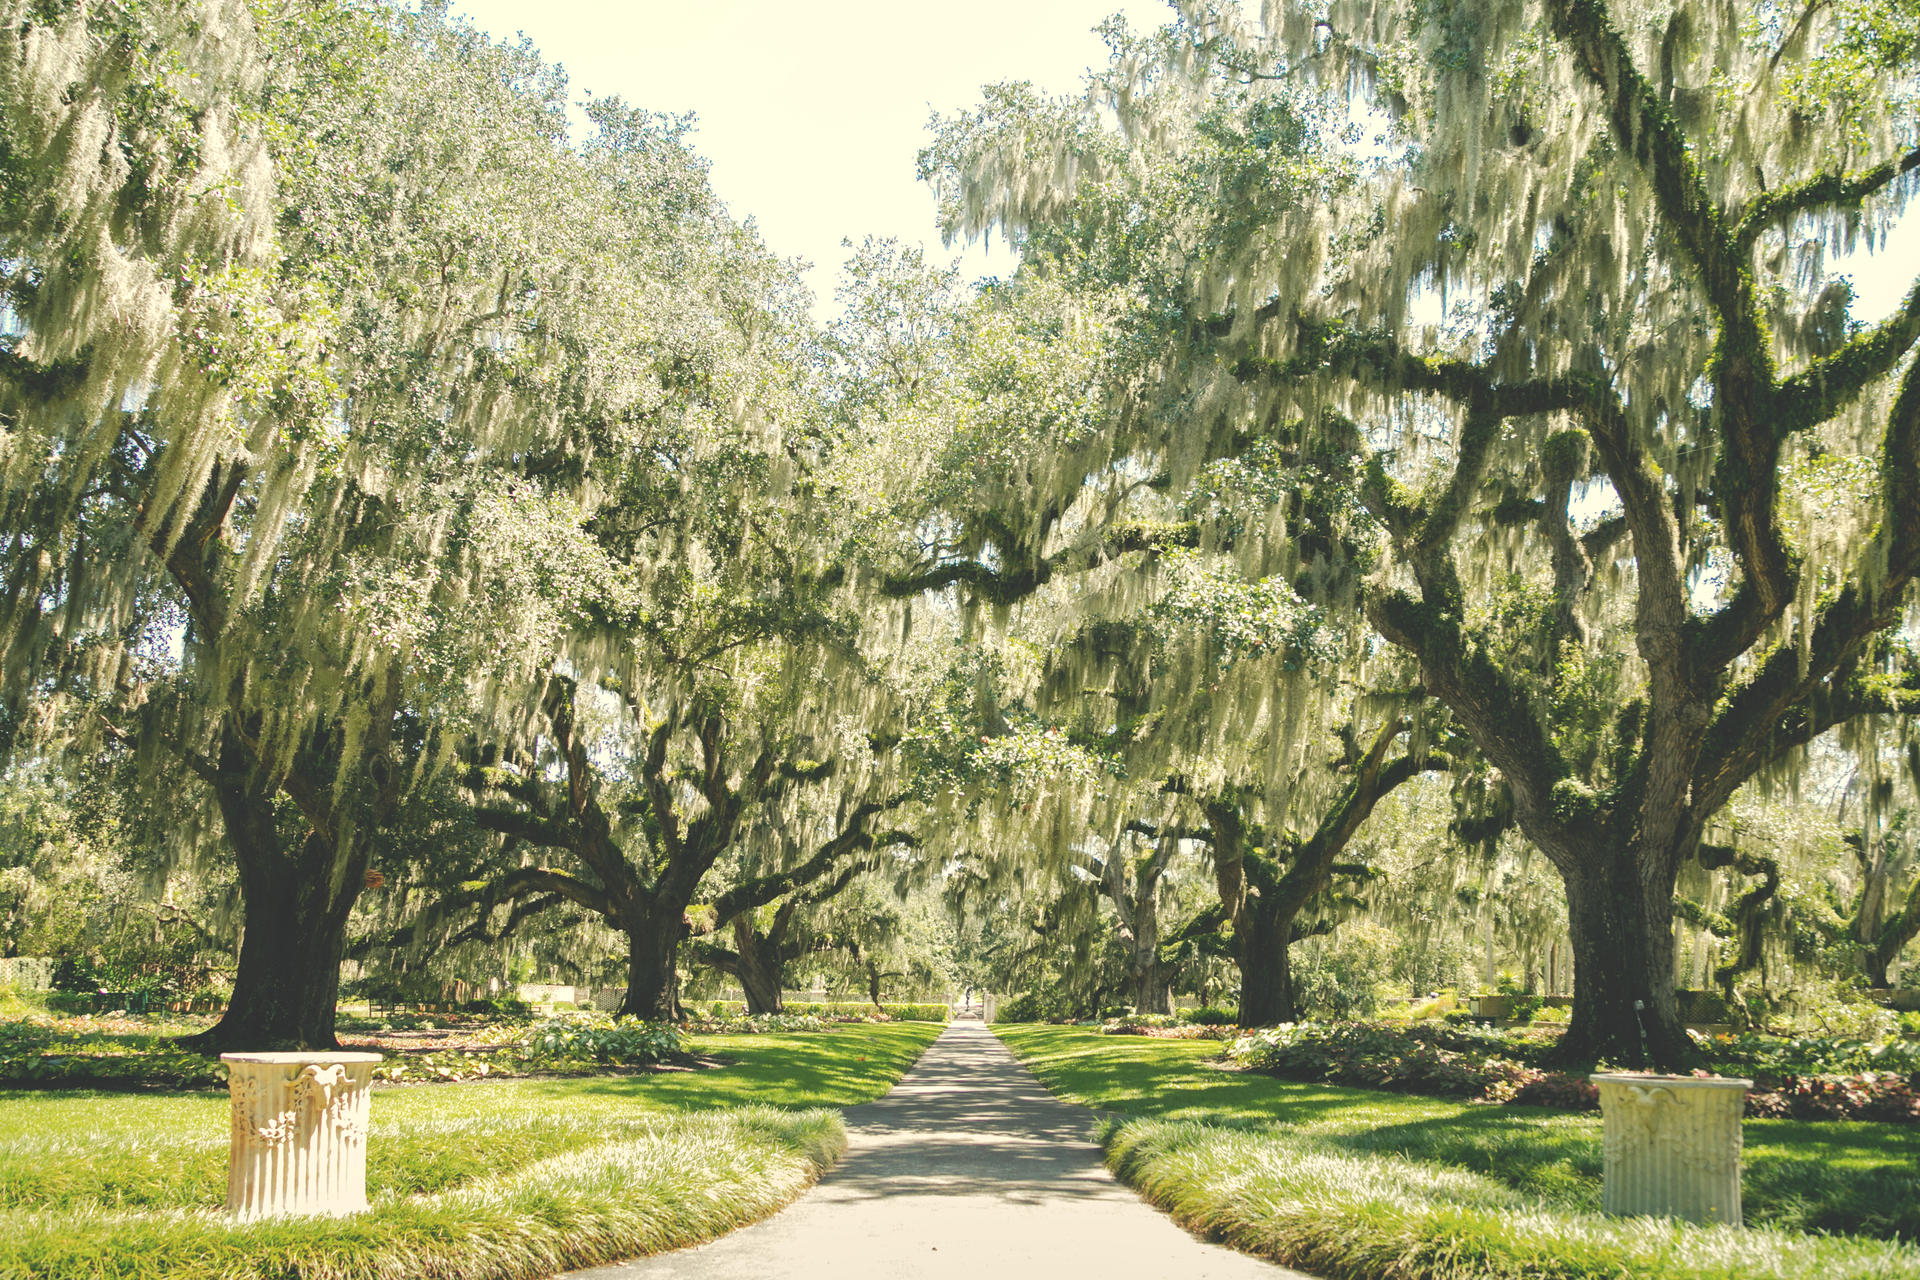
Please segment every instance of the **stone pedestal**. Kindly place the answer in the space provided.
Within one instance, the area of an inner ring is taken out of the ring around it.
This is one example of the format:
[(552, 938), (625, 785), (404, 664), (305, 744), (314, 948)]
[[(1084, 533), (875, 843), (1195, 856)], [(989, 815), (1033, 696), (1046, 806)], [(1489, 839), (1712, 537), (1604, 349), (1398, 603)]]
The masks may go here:
[(373, 1067), (383, 1059), (377, 1052), (318, 1052), (223, 1053), (229, 1067), (232, 1124), (227, 1207), (228, 1213), (247, 1220), (279, 1215), (345, 1216), (367, 1208), (365, 1182), (370, 1088)]
[(1608, 1214), (1670, 1216), (1700, 1224), (1741, 1223), (1741, 1123), (1750, 1080), (1619, 1073), (1592, 1075), (1603, 1107), (1604, 1211)]

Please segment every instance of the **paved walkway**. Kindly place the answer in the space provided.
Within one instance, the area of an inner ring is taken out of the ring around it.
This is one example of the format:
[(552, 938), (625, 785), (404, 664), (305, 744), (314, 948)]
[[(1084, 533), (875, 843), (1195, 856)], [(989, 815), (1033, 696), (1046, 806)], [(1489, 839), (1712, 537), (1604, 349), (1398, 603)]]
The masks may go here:
[(846, 1109), (850, 1150), (816, 1187), (780, 1214), (700, 1247), (571, 1274), (594, 1280), (916, 1280), (1060, 1280), (1081, 1275), (1126, 1280), (1307, 1280), (1299, 1274), (1199, 1240), (1110, 1178), (1089, 1138), (1091, 1113), (1054, 1099), (980, 1022), (953, 1022), (892, 1091), (878, 1102)]

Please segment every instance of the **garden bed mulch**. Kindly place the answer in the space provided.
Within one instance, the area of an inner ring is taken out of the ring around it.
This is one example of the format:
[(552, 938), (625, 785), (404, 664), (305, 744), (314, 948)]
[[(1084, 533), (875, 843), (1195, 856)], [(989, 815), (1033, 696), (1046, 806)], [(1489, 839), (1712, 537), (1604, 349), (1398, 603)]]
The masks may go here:
[(378, 1092), (427, 1086), (480, 1085), (535, 1080), (578, 1080), (633, 1077), (717, 1070), (737, 1065), (738, 1060), (722, 1055), (682, 1055), (676, 1059), (630, 1066), (603, 1064), (576, 1070), (537, 1069), (524, 1071), (495, 1070), (484, 1076), (412, 1078), (373, 1081), (372, 1088)]

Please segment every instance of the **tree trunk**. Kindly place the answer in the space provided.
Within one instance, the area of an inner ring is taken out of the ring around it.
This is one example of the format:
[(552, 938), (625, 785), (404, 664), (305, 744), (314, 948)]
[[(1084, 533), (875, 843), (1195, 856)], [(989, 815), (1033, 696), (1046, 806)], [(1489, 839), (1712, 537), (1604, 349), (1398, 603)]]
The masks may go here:
[(1859, 858), (1863, 873), (1860, 903), (1854, 923), (1857, 942), (1856, 953), (1857, 965), (1873, 989), (1889, 989), (1889, 961), (1893, 958), (1876, 947), (1885, 923), (1890, 893), (1890, 870), (1885, 839), (1879, 833), (1879, 817), (1876, 805), (1869, 804), (1869, 820), (1862, 832), (1862, 847)]
[(1164, 968), (1158, 960), (1157, 950), (1137, 953), (1135, 958), (1133, 995), (1135, 1008), (1141, 1014), (1171, 1014), (1172, 1008), (1170, 984)]
[(1572, 944), (1574, 1003), (1568, 1032), (1552, 1053), (1557, 1062), (1584, 1066), (1602, 1058), (1626, 1065), (1677, 1068), (1686, 1061), (1691, 1046), (1679, 1017), (1673, 987), (1672, 877), (1655, 877), (1657, 884), (1644, 884), (1638, 870), (1643, 860), (1622, 849), (1592, 866), (1582, 863), (1562, 867)]
[(741, 983), (749, 1015), (776, 1014), (782, 1012), (782, 968), (776, 948), (754, 928), (749, 912), (734, 917), (733, 926), (737, 963), (736, 976)]
[(1157, 887), (1162, 865), (1150, 864), (1139, 872), (1131, 906), (1133, 911), (1130, 958), (1134, 1006), (1139, 1014), (1170, 1014), (1172, 1010), (1170, 983), (1159, 955), (1158, 902)]
[(660, 918), (664, 912), (633, 912), (620, 922), (627, 937), (629, 958), (627, 991), (619, 1009), (619, 1016), (632, 1016), (651, 1021), (676, 1022), (681, 1018), (676, 968), (678, 943), (684, 930), (678, 912), (670, 922)]
[(229, 844), (235, 854), (244, 913), (244, 929), (233, 994), (221, 1020), (209, 1030), (181, 1041), (185, 1046), (209, 1052), (334, 1049), (339, 974), (349, 916), (363, 886), (371, 830), (363, 830), (342, 862), (332, 840), (312, 829), (292, 852), (282, 850), (276, 784), (254, 767), (237, 734), (226, 732), (213, 781)]
[(321, 871), (330, 869), (331, 851), (323, 848), (318, 858), (302, 858), (273, 874), (242, 875), (245, 882), (245, 925), (234, 990), (221, 1022), (193, 1040), (197, 1046), (214, 1051), (308, 1050), (338, 1048), (335, 1029), (340, 964), (345, 944), (347, 911), (327, 897), (324, 876), (302, 875), (299, 862), (319, 862)]
[[(1236, 945), (1242, 980), (1239, 1024), (1244, 1027), (1267, 1026), (1298, 1021), (1290, 957), (1295, 910), (1287, 910), (1270, 884), (1262, 894), (1257, 887), (1246, 896), (1236, 927)], [(1256, 860), (1250, 858), (1248, 864), (1250, 869)]]

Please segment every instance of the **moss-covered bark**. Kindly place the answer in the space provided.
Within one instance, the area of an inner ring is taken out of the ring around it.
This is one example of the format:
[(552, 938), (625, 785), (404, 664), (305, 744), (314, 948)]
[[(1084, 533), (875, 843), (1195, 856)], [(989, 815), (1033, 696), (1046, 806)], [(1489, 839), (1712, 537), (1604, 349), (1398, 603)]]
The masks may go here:
[(1452, 767), (1452, 758), (1439, 750), (1388, 759), (1391, 746), (1410, 730), (1409, 721), (1394, 715), (1383, 725), (1366, 751), (1348, 762), (1349, 778), (1308, 839), (1300, 840), (1249, 827), (1241, 815), (1238, 796), (1229, 790), (1206, 804), (1218, 891), (1242, 976), (1241, 1025), (1262, 1026), (1297, 1020), (1301, 1015), (1292, 980), (1290, 946), (1308, 933), (1300, 931), (1297, 920), (1310, 903), (1329, 890), (1342, 867), (1338, 861), (1380, 800), (1399, 786), (1428, 771), (1444, 771)]

